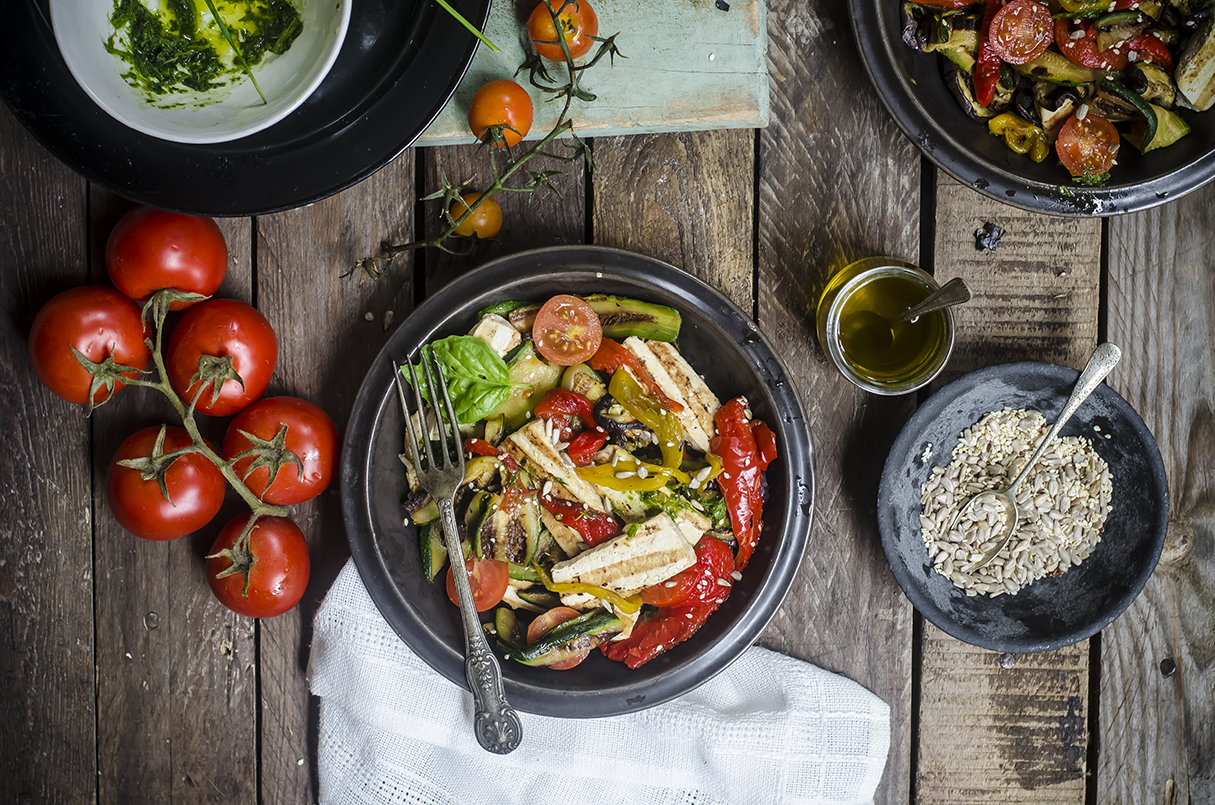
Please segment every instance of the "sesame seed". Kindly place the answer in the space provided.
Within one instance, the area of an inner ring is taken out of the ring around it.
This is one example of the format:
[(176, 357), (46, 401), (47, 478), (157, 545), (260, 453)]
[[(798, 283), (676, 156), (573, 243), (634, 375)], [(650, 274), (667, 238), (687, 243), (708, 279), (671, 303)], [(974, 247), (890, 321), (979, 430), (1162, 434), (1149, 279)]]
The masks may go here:
[(613, 468), (617, 466), (620, 456), (619, 452), (613, 452), (611, 461), (611, 465)]
[(686, 617), (689, 619), (691, 619), (693, 618), (693, 614), (689, 612), (690, 613), (686, 613)]
[(664, 587), (668, 588), (672, 588), (676, 586), (676, 582), (672, 580), (673, 581), (668, 581), (664, 583)]
[(1069, 34), (1069, 38), (1073, 40), (1077, 40), (1084, 37), (1085, 33), (1082, 29), (1073, 31)]
[(723, 578), (716, 578), (716, 584), (723, 587), (731, 587), (732, 583)]
[(1081, 104), (1081, 105), (1075, 114), (1076, 119), (1082, 121), (1084, 120), (1088, 113), (1088, 104)]
[(704, 467), (696, 473), (695, 479), (699, 483), (703, 483), (708, 477), (711, 471), (711, 467)]
[(692, 501), (692, 505), (696, 510), (704, 512), (703, 506), (697, 501)]
[(553, 447), (558, 451), (562, 451), (567, 449), (570, 443), (562, 442), (556, 442)]
[(644, 479), (644, 478), (648, 477), (648, 473), (647, 469), (643, 466), (639, 466), (636, 472), (637, 477)]
[(543, 486), (542, 495), (548, 496), (551, 492), (553, 484), (551, 480), (547, 480)]
[(732, 572), (732, 578), (736, 581), (742, 580), (742, 573), (736, 570)]
[(615, 473), (614, 477), (618, 479), (625, 479), (633, 477), (636, 473), (632, 471), (623, 471)]

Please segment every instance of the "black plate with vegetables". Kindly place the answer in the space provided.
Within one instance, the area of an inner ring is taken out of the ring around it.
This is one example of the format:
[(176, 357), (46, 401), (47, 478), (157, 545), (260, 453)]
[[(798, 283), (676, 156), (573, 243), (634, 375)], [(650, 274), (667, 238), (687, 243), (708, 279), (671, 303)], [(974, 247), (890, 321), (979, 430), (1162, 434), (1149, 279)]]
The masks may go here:
[[(762, 529), (744, 571), (730, 579), (730, 595), (687, 640), (633, 669), (594, 650), (577, 666), (564, 671), (521, 664), (552, 657), (532, 657), (538, 650), (516, 638), (517, 652), (504, 645), (498, 649), (519, 662), (502, 662), (508, 700), (521, 710), (549, 715), (591, 717), (639, 710), (671, 699), (709, 679), (740, 655), (757, 637), (776, 610), (793, 579), (808, 538), (813, 491), (810, 445), (802, 409), (777, 357), (744, 315), (714, 290), (671, 266), (638, 255), (595, 247), (559, 247), (510, 256), (465, 275), (428, 300), (395, 333), (363, 382), (346, 435), (342, 464), (343, 504), (352, 553), (374, 602), (397, 633), (422, 658), (455, 683), (465, 686), (459, 613), (446, 596), (442, 577), (430, 582), (425, 533), (406, 521), (412, 498), (400, 456), (404, 431), (393, 375), (393, 361), (413, 357), (419, 345), (470, 332), (490, 305), (518, 301), (540, 303), (562, 294), (600, 294), (671, 307), (679, 311), (677, 348), (723, 402), (745, 394), (748, 418), (761, 419), (771, 427), (779, 457), (767, 467)], [(487, 515), (471, 534), (470, 549), (487, 554), (502, 547), (495, 532), (486, 537)], [(472, 434), (489, 442), (502, 436), (490, 430), (494, 417), (473, 409), (476, 395), (465, 395), (478, 422)], [(504, 476), (466, 502), (466, 509), (507, 495)], [(610, 612), (593, 608), (583, 619), (597, 630), (618, 628)], [(664, 465), (660, 449), (633, 448), (639, 460)], [(517, 546), (532, 558), (544, 544), (522, 539)], [(510, 632), (514, 613), (501, 611), (499, 632)], [(510, 351), (512, 368), (519, 354), (533, 349), (532, 341)], [(510, 427), (529, 422), (532, 401)], [(650, 537), (647, 529), (623, 534), (634, 541)], [(536, 561), (540, 574), (550, 575), (552, 566)], [(516, 612), (521, 622), (534, 616), (522, 607)], [(655, 341), (669, 337), (670, 332), (648, 332)], [(569, 621), (566, 630), (587, 625)], [(464, 349), (453, 340), (446, 347)]]
[[(1185, 107), (1209, 105), (1215, 86), (1215, 35), (1210, 18), (1211, 4), (1186, 0), (1051, 0), (1049, 6), (1029, 0), (969, 4), (947, 0), (849, 0), (853, 29), (871, 78), (897, 123), (940, 168), (989, 196), (1024, 209), (1060, 215), (1111, 215), (1147, 208), (1181, 196), (1215, 177), (1215, 114)], [(1112, 166), (1086, 160), (1100, 149), (1117, 161)], [(1065, 145), (1062, 162), (1056, 144), (1061, 131)], [(1108, 179), (1098, 171), (1085, 171), (1088, 166), (1106, 167)], [(1115, 155), (1107, 147), (1118, 138)], [(1075, 141), (1090, 148), (1067, 147)]]
[[(198, 145), (169, 142), (129, 129), (97, 106), (69, 73), (52, 32), (47, 0), (14, 3), (0, 35), (0, 94), (18, 119), (57, 157), (87, 178), (139, 202), (186, 213), (225, 216), (268, 213), (307, 204), (337, 192), (369, 176), (404, 150), (441, 110), (470, 63), (477, 41), (438, 5), (420, 0), (356, 0), (348, 32), (334, 67), (310, 98), (282, 121), (255, 135), (225, 143)], [(490, 0), (467, 0), (456, 7), (472, 22), (484, 25)]]

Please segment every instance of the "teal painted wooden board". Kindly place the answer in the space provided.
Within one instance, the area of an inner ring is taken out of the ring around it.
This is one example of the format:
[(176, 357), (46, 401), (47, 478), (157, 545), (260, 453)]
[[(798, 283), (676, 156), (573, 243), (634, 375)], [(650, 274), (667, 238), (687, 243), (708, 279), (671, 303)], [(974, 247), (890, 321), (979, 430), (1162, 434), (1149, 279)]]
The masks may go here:
[[(767, 126), (769, 106), (766, 60), (766, 10), (764, 0), (731, 0), (728, 12), (717, 9), (714, 0), (593, 0), (603, 37), (619, 32), (617, 46), (627, 59), (617, 59), (612, 67), (605, 59), (583, 75), (583, 86), (599, 97), (594, 103), (574, 102), (573, 123), (580, 137), (729, 128), (750, 128)], [(451, 101), (418, 140), (417, 145), (448, 145), (474, 142), (465, 121), (470, 100), (476, 89), (491, 79), (512, 77), (525, 58), (522, 37), (533, 0), (494, 0), (485, 33), (503, 52), (495, 54), (482, 44)], [(552, 129), (560, 112), (560, 105), (539, 100), (537, 90), (532, 93), (537, 105), (530, 139), (539, 139)], [(526, 74), (518, 80), (526, 86)]]

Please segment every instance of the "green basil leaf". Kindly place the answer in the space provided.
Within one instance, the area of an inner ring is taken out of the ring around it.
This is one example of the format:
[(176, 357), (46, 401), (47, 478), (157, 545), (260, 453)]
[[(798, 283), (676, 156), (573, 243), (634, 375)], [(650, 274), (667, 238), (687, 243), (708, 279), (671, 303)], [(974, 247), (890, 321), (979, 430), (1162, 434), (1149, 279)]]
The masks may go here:
[[(500, 356), (484, 341), (473, 336), (451, 336), (428, 344), (423, 348), (434, 355), (443, 373), (456, 417), (459, 424), (472, 424), (498, 407), (508, 396), (512, 387), (507, 366)], [(423, 398), (430, 399), (423, 372), (418, 371)]]

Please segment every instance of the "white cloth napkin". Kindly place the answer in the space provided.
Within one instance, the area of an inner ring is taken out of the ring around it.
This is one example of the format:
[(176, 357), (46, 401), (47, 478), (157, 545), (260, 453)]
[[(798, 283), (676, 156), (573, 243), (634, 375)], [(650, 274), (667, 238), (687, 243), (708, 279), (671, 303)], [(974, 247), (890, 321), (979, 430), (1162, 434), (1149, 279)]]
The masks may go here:
[(320, 700), (318, 767), (321, 805), (549, 805), (729, 805), (789, 803), (869, 804), (884, 769), (890, 739), (889, 706), (856, 683), (800, 661), (755, 646), (713, 679), (678, 699), (637, 713), (598, 719), (563, 719), (520, 713), (524, 742), (512, 753), (501, 757), (481, 750), (472, 733), (472, 696), (431, 669), (402, 642), (379, 613), (351, 561), (347, 563), (316, 615), (310, 663), (311, 690)]

